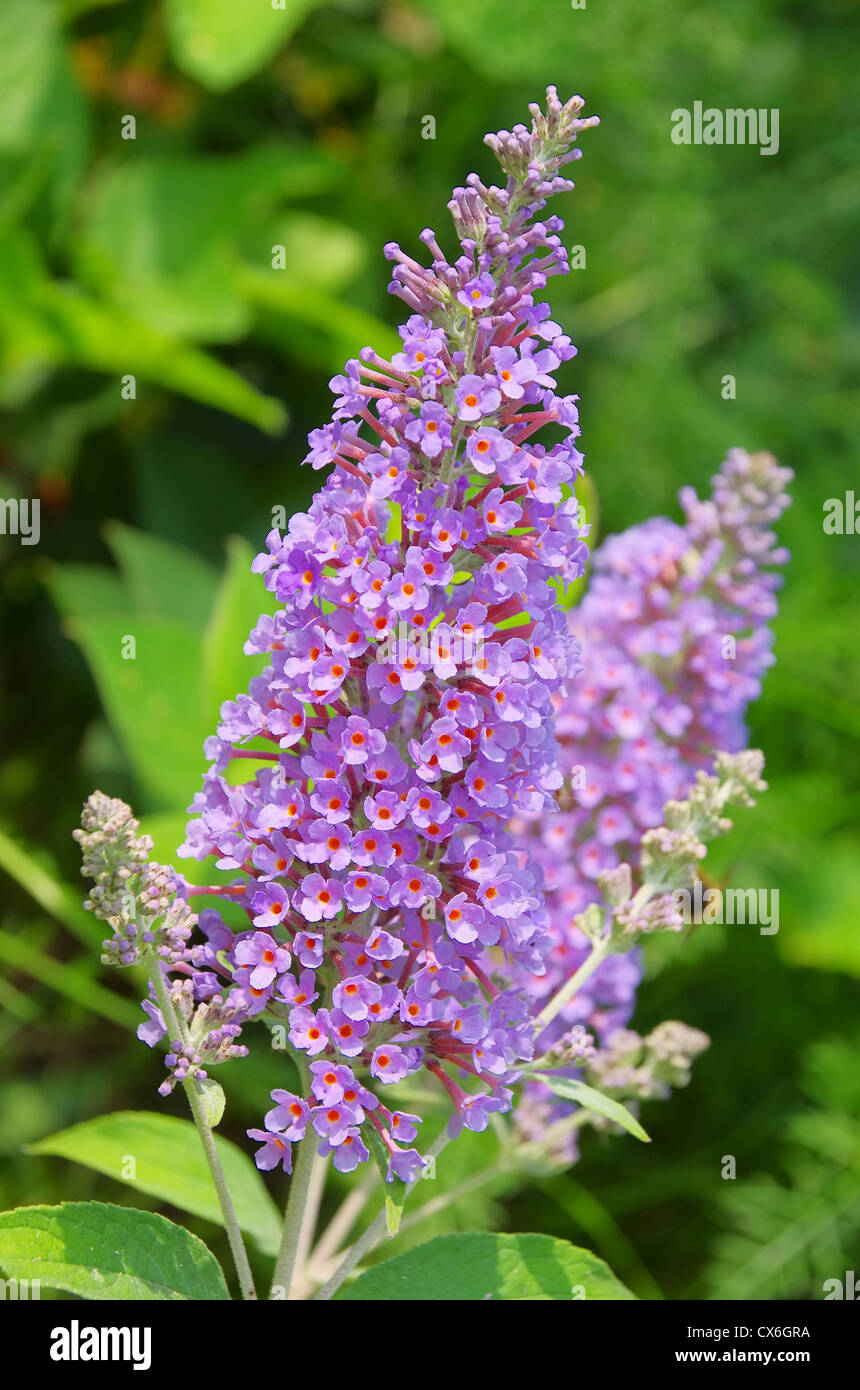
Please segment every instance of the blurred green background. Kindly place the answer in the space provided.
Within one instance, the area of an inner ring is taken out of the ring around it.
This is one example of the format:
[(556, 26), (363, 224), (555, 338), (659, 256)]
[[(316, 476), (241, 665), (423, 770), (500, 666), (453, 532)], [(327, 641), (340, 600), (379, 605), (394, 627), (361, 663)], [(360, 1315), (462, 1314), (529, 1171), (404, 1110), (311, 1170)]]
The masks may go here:
[[(793, 555), (777, 628), (777, 664), (751, 717), (752, 741), (765, 749), (771, 790), (708, 862), (714, 876), (780, 890), (780, 933), (710, 926), (684, 942), (654, 942), (634, 1021), (640, 1031), (676, 1016), (713, 1036), (689, 1089), (644, 1113), (654, 1144), (587, 1135), (576, 1169), (512, 1191), (504, 1175), (397, 1242), (481, 1224), (554, 1233), (595, 1248), (641, 1297), (820, 1298), (822, 1281), (857, 1267), (860, 1206), (858, 739), (857, 536), (823, 534), (822, 504), (856, 482), (857, 366), (858, 86), (852, 75), (860, 28), (855, 0), (612, 1), (574, 9), (568, 0), (288, 0), (276, 11), (267, 0), (5, 0), (0, 15), (0, 497), (41, 499), (40, 544), (0, 535), (4, 753), (0, 767), (0, 1155), (0, 1206), (89, 1197), (147, 1205), (147, 1198), (61, 1159), (25, 1154), (23, 1145), (105, 1110), (183, 1108), (155, 1097), (160, 1065), (130, 1034), (138, 1018), (136, 982), (101, 969), (70, 833), (93, 786), (131, 800), (168, 856), (203, 767), (200, 741), (214, 726), (218, 702), (246, 685), (252, 667), (239, 648), (265, 593), (246, 570), (278, 507), (304, 507), (315, 480), (299, 468), (305, 434), (329, 416), (328, 377), (367, 341), (387, 350), (398, 316), (380, 247), (394, 238), (413, 250), (425, 224), (447, 231), (446, 198), (471, 169), (493, 174), (482, 134), (524, 119), (549, 82), (582, 93), (603, 124), (583, 137), (576, 192), (559, 201), (569, 245), (585, 246), (586, 267), (551, 285), (553, 311), (581, 348), (563, 383), (581, 394), (586, 462), (599, 499), (601, 535), (674, 508), (679, 485), (704, 487), (730, 445), (769, 449), (795, 470), (794, 503), (780, 530)], [(672, 110), (704, 105), (780, 109), (780, 148), (675, 146), (669, 137)], [(226, 1068), (231, 1137), (259, 1120), (274, 1065), (270, 1053)], [(453, 1162), (462, 1180), (489, 1151), (476, 1139)], [(135, 662), (118, 657), (126, 636), (137, 641)], [(721, 1178), (724, 1155), (736, 1157), (737, 1179)], [(736, 399), (722, 398), (724, 376), (736, 377)], [(272, 247), (285, 247), (285, 269), (272, 269)], [(223, 1254), (214, 1228), (191, 1222)]]

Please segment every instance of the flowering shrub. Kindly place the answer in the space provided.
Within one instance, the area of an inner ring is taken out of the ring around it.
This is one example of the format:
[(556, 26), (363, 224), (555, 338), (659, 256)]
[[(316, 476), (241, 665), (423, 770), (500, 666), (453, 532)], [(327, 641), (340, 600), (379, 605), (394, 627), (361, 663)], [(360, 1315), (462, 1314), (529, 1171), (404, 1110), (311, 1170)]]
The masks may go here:
[[(257, 1020), (288, 1048), (299, 1082), (275, 1090), (251, 1137), (258, 1167), (293, 1173), (273, 1289), (290, 1290), (316, 1161), (349, 1173), (373, 1158), (386, 1184), (385, 1208), (320, 1293), (328, 1298), (385, 1229), (394, 1234), (408, 1189), (462, 1127), (480, 1131), (511, 1110), (518, 1084), (527, 1092), (513, 1149), (571, 1156), (570, 1137), (586, 1119), (646, 1136), (626, 1104), (684, 1083), (704, 1035), (670, 1021), (642, 1040), (625, 1029), (639, 968), (628, 953), (645, 932), (679, 926), (671, 892), (693, 882), (707, 839), (729, 828), (724, 812), (763, 788), (761, 755), (743, 752), (742, 716), (766, 664), (775, 580), (767, 567), (783, 559), (765, 528), (781, 509), (786, 475), (769, 460), (732, 453), (708, 505), (684, 492), (685, 527), (655, 519), (602, 546), (590, 595), (569, 622), (549, 580), (567, 584), (583, 575), (587, 553), (573, 485), (579, 471), (577, 396), (559, 395), (555, 373), (576, 351), (539, 297), (549, 277), (568, 268), (559, 219), (541, 217), (548, 196), (573, 188), (560, 171), (579, 154), (573, 143), (595, 120), (548, 88), (546, 110), (532, 106), (532, 125), (486, 137), (506, 176), (503, 188), (470, 176), (449, 203), (460, 248), (450, 262), (432, 231), (422, 232), (429, 267), (390, 244), (394, 292), (410, 310), (391, 361), (366, 348), (333, 382), (333, 421), (310, 435), (310, 465), (332, 470), (307, 511), (272, 533), (254, 566), (279, 606), (252, 631), (245, 648), (269, 663), (222, 712), (205, 750), (211, 762), (179, 855), (214, 861), (223, 881), (194, 889), (175, 871), (152, 863), (128, 807), (95, 792), (77, 834), (94, 887), (87, 903), (111, 928), (105, 961), (147, 965), (152, 985), (140, 1038), (167, 1046), (162, 1094), (183, 1086), (203, 1141), (245, 1298), (255, 1296), (250, 1264), (212, 1134), (224, 1105), (212, 1067), (245, 1054), (242, 1031)], [(424, 1116), (403, 1108), (386, 1088), (419, 1075), (449, 1100), (450, 1122), (428, 1147), (417, 1138)], [(719, 665), (725, 637), (736, 643), (731, 665)], [(547, 1094), (569, 1102), (549, 1116)], [(219, 901), (194, 914), (192, 897)]]

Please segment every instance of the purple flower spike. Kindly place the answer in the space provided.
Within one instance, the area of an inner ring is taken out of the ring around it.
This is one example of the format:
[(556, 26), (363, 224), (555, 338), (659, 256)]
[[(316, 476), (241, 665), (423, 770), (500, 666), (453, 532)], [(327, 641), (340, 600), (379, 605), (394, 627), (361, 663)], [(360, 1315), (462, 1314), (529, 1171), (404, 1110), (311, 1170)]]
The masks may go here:
[[(583, 573), (587, 550), (571, 488), (581, 468), (577, 398), (558, 393), (555, 372), (575, 351), (539, 296), (551, 276), (568, 270), (559, 219), (545, 215), (546, 198), (573, 186), (562, 175), (579, 134), (597, 121), (582, 118), (579, 97), (562, 104), (550, 87), (545, 112), (533, 107), (533, 126), (486, 137), (503, 168), (502, 187), (486, 186), (472, 174), (448, 204), (461, 248), (450, 263), (430, 229), (421, 234), (427, 265), (391, 244), (392, 290), (409, 308), (399, 350), (389, 361), (367, 347), (332, 379), (333, 419), (309, 436), (308, 464), (331, 471), (306, 512), (270, 534), (254, 564), (277, 608), (256, 623), (245, 648), (269, 663), (236, 699), (226, 702), (206, 753), (212, 759), (181, 854), (214, 861), (227, 874), (222, 897), (248, 914), (251, 930), (200, 951), (192, 987), (201, 999), (228, 988), (242, 1014), (286, 1027), (290, 1046), (314, 1060), (312, 1096), (276, 1090), (257, 1160), (261, 1166), (284, 1162), (279, 1145), (300, 1142), (308, 1122), (343, 1172), (367, 1159), (359, 1129), (380, 1104), (373, 1090), (427, 1066), (438, 1083), (509, 1075), (533, 1050), (521, 1006), (497, 1013), (512, 971), (539, 969), (549, 943), (540, 872), (521, 862), (508, 820), (554, 807), (561, 778), (552, 701), (580, 668), (579, 648), (555, 602), (549, 579), (570, 583)], [(416, 1151), (396, 1148), (388, 1175), (412, 1182), (424, 1163)], [(418, 1118), (395, 1111), (403, 1136), (414, 1133)], [(241, 756), (255, 775), (239, 780), (232, 763)]]
[[(641, 833), (661, 823), (665, 801), (685, 798), (699, 769), (711, 770), (715, 750), (738, 751), (746, 746), (745, 713), (773, 659), (770, 627), (787, 552), (777, 545), (771, 528), (790, 501), (786, 489), (792, 475), (769, 455), (734, 449), (712, 482), (712, 498), (702, 502), (689, 487), (679, 493), (685, 524), (657, 517), (606, 540), (594, 554), (592, 582), (583, 603), (571, 614), (571, 629), (583, 640), (585, 669), (556, 705), (565, 776), (559, 816), (533, 824), (528, 853), (543, 864), (553, 948), (542, 975), (525, 980), (537, 1011), (587, 957), (590, 943), (572, 923), (574, 916), (601, 898), (596, 875), (624, 860), (637, 868)], [(574, 1024), (588, 1026), (604, 1043), (629, 1020), (641, 971), (636, 952), (609, 956), (540, 1039), (542, 1051)], [(545, 1128), (549, 1104), (546, 1091), (532, 1083), (527, 1089), (533, 1114), (520, 1107), (524, 1129)], [(566, 1107), (553, 1103), (553, 1111), (561, 1116)]]

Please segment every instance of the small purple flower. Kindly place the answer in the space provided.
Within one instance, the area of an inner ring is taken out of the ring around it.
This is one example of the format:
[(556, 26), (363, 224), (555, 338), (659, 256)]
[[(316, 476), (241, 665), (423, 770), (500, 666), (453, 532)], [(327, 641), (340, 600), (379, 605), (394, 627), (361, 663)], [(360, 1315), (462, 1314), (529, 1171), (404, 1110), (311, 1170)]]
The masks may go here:
[(146, 1023), (141, 1023), (136, 1030), (136, 1034), (139, 1040), (143, 1041), (151, 1048), (165, 1036), (166, 1030), (163, 1017), (160, 1010), (156, 1004), (148, 999), (143, 999), (141, 1006), (148, 1016), (150, 1021)]
[(434, 401), (427, 401), (421, 405), (419, 416), (413, 418), (406, 427), (406, 438), (417, 446), (430, 459), (436, 459), (442, 451), (451, 445), (451, 425), (446, 411), (442, 405)]
[(485, 272), (467, 281), (457, 294), (457, 298), (462, 305), (476, 312), (489, 308), (492, 304), (496, 293), (496, 287), (492, 275)]
[(258, 1169), (265, 1171), (270, 1171), (282, 1165), (285, 1172), (290, 1174), (292, 1170), (292, 1147), (290, 1143), (279, 1135), (270, 1133), (260, 1129), (247, 1129), (247, 1136), (261, 1144), (255, 1155), (255, 1162)]
[(481, 427), (473, 432), (469, 437), (466, 448), (467, 456), (472, 464), (479, 472), (490, 475), (494, 474), (498, 463), (510, 458), (514, 452), (514, 444), (498, 430), (490, 427)]
[(370, 1066), (370, 1073), (384, 1084), (395, 1083), (402, 1080), (408, 1072), (407, 1060), (399, 1047), (395, 1044), (385, 1044), (376, 1048), (373, 1053)]
[(341, 909), (343, 892), (340, 881), (314, 873), (306, 876), (297, 889), (294, 896), (294, 907), (307, 921), (314, 922), (333, 919)]
[(389, 1125), (392, 1136), (399, 1141), (411, 1144), (416, 1137), (418, 1125), (422, 1122), (419, 1116), (407, 1112), (395, 1111), (391, 1114)]
[(294, 1007), (299, 1007), (314, 1003), (318, 997), (316, 986), (316, 978), (312, 969), (306, 969), (301, 972), (298, 982), (292, 973), (281, 977), (278, 984), (277, 993), (280, 998)]
[(482, 502), (481, 513), (488, 534), (507, 532), (517, 525), (521, 515), (521, 507), (515, 502), (505, 502), (502, 488), (493, 488)]
[(317, 1105), (311, 1113), (313, 1126), (319, 1136), (325, 1139), (333, 1146), (338, 1146), (342, 1142), (353, 1126), (354, 1121), (350, 1108), (340, 1103)]
[(322, 1051), (328, 1044), (328, 1018), (325, 1010), (318, 1010), (316, 1014), (308, 1007), (292, 1008), (289, 1018), (289, 1040), (294, 1047), (312, 1056)]
[(253, 920), (255, 927), (262, 928), (276, 926), (282, 922), (290, 906), (290, 897), (283, 885), (273, 882), (267, 882), (252, 896), (250, 905), (254, 915)]
[(333, 1165), (340, 1173), (350, 1173), (361, 1163), (368, 1161), (370, 1154), (361, 1137), (358, 1127), (350, 1127), (340, 1143), (333, 1147), (329, 1141), (323, 1141), (320, 1147), (320, 1153), (324, 1155), (330, 1151), (333, 1155)]
[(386, 1181), (392, 1181), (395, 1177), (408, 1184), (413, 1183), (426, 1166), (427, 1161), (414, 1149), (401, 1150), (395, 1145), (390, 1152), (389, 1164), (386, 1177)]
[(289, 968), (291, 961), (290, 952), (286, 946), (275, 942), (269, 933), (260, 931), (239, 941), (234, 948), (234, 959), (238, 965), (252, 967), (248, 982), (254, 989), (265, 989), (273, 983), (277, 976), (286, 972)]
[(501, 393), (492, 381), (473, 374), (469, 374), (461, 378), (455, 394), (458, 418), (464, 421), (473, 422), (496, 412), (501, 404)]
[(330, 779), (326, 779), (313, 790), (310, 798), (313, 809), (333, 826), (349, 820), (351, 812), (349, 792), (344, 785)]
[(372, 727), (366, 719), (354, 715), (347, 718), (339, 739), (340, 750), (345, 762), (352, 765), (364, 765), (371, 755), (381, 755), (386, 745), (385, 735), (380, 729)]
[(351, 1057), (359, 1056), (363, 1050), (363, 1039), (368, 1031), (369, 1024), (363, 1020), (353, 1020), (342, 1010), (335, 1008), (331, 1013), (329, 1022), (330, 1036), (331, 1041), (344, 1056)]
[(301, 964), (311, 970), (318, 968), (322, 962), (324, 949), (324, 935), (303, 931), (296, 935), (293, 945), (293, 950)]
[(535, 366), (529, 358), (520, 359), (515, 349), (508, 347), (502, 348), (494, 347), (490, 349), (501, 394), (508, 400), (520, 400), (528, 384), (534, 380), (537, 374)]
[(276, 1132), (291, 1141), (297, 1141), (303, 1137), (310, 1118), (310, 1111), (308, 1105), (300, 1096), (282, 1089), (278, 1089), (271, 1092), (271, 1097), (277, 1104), (266, 1114), (264, 1123), (267, 1131)]
[(363, 976), (351, 976), (337, 983), (332, 994), (332, 1001), (336, 1010), (340, 1010), (353, 1022), (368, 1019), (370, 1007), (381, 999), (382, 993), (381, 986), (376, 982)]
[(474, 1132), (483, 1132), (488, 1128), (491, 1114), (505, 1111), (506, 1106), (498, 1097), (487, 1093), (478, 1093), (465, 1096), (449, 1122), (449, 1133), (456, 1134), (462, 1126)]
[(409, 908), (420, 908), (430, 899), (438, 896), (441, 892), (441, 884), (438, 877), (417, 866), (404, 866), (400, 871), (400, 877), (391, 887), (390, 894), (392, 903)]

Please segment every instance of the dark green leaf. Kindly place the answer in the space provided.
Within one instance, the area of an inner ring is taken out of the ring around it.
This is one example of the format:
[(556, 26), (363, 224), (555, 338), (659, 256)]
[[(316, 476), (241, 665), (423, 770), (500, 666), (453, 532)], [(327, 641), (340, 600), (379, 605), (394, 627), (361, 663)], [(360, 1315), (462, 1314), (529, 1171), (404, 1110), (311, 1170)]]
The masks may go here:
[(441, 1236), (371, 1268), (337, 1296), (341, 1299), (356, 1301), (450, 1301), (631, 1300), (635, 1296), (618, 1281), (605, 1263), (588, 1251), (549, 1236), (534, 1234), (471, 1233)]

